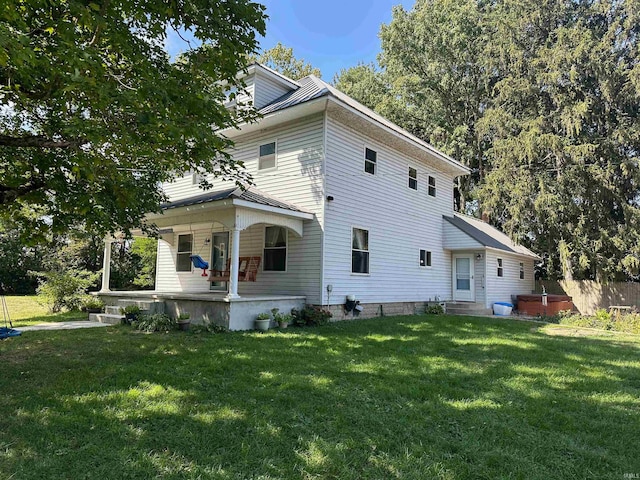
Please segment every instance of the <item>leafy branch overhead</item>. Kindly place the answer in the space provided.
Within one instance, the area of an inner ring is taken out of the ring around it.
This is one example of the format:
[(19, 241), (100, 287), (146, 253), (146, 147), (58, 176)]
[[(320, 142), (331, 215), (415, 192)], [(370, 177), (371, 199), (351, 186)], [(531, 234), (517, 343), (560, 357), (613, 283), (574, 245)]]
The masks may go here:
[[(217, 132), (253, 117), (250, 110), (229, 111), (222, 107), (225, 89), (238, 83), (235, 74), (246, 65), (246, 55), (256, 50), (256, 33), (264, 34), (264, 7), (250, 1), (196, 0), (188, 2), (143, 2), (139, 0), (49, 2), (9, 0), (0, 8), (0, 215), (22, 224), (33, 224), (33, 232), (63, 232), (73, 225), (83, 221), (88, 229), (101, 233), (140, 226), (145, 213), (156, 210), (164, 198), (157, 185), (191, 169), (214, 172), (233, 179), (242, 166), (224, 153), (231, 143)], [(175, 62), (166, 53), (167, 30), (190, 32), (195, 40)], [(34, 209), (40, 213), (36, 216), (23, 214)]]

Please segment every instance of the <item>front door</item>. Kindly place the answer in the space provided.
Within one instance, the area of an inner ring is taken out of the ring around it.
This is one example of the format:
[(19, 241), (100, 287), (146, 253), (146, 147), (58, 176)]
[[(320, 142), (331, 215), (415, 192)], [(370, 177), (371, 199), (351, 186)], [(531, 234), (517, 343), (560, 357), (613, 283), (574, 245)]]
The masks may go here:
[[(212, 249), (210, 269), (223, 271), (227, 269), (229, 236), (229, 232), (221, 232), (212, 234)], [(210, 289), (216, 291), (227, 291), (227, 282), (220, 281), (222, 282), (211, 282)]]
[(473, 255), (454, 255), (453, 260), (453, 294), (454, 300), (467, 301), (475, 301), (473, 266), (474, 268)]

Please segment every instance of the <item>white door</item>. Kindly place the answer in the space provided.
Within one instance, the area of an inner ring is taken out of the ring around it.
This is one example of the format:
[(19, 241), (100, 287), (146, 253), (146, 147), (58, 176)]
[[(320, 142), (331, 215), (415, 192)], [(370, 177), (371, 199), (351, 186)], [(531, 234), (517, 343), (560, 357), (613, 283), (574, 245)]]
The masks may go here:
[(467, 301), (475, 301), (474, 282), (473, 270), (474, 266), (473, 262), (474, 258), (473, 255), (454, 255), (453, 260), (453, 294), (454, 300)]

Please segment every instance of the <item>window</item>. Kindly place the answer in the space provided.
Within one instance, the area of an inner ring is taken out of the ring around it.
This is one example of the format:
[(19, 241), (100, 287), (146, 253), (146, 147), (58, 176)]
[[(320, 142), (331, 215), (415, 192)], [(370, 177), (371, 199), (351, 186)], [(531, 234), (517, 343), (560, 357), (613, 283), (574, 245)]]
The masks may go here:
[(497, 261), (497, 276), (499, 277), (503, 277), (503, 260), (500, 258), (498, 258)]
[(368, 234), (368, 230), (353, 228), (352, 231), (352, 273), (365, 274), (369, 274), (369, 255)]
[(276, 142), (272, 142), (266, 144), (260, 145), (259, 150), (259, 160), (258, 169), (263, 170), (277, 167), (276, 166)]
[(417, 171), (415, 168), (409, 167), (409, 174), (408, 172), (409, 177), (408, 181), (408, 185), (410, 189), (417, 190), (418, 185), (417, 178)]
[(368, 148), (365, 148), (365, 162), (364, 171), (370, 174), (375, 175), (376, 166), (377, 162), (377, 152)]
[(431, 267), (431, 262), (432, 256), (430, 251), (422, 250), (421, 248), (420, 253), (420, 266), (423, 267)]
[(287, 232), (286, 228), (277, 226), (267, 226), (265, 230), (264, 257), (264, 271), (286, 271), (287, 243)]
[(181, 272), (191, 272), (191, 261), (190, 257), (192, 253), (193, 235), (191, 234), (186, 234), (182, 235), (178, 235), (178, 242), (176, 264), (176, 271)]
[(431, 176), (428, 176), (428, 195), (434, 197), (436, 197), (436, 181), (435, 177)]
[(519, 264), (519, 277), (522, 281), (525, 277), (524, 264), (525, 263), (521, 262)]

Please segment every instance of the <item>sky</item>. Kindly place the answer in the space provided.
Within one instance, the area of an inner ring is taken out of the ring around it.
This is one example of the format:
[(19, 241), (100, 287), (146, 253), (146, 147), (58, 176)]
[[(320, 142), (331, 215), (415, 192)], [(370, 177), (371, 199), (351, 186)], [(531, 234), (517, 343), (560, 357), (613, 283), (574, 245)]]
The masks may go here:
[[(389, 23), (392, 17), (392, 6), (401, 5), (406, 9), (411, 9), (414, 0), (322, 0), (318, 1), (302, 0), (255, 0), (266, 6), (267, 21), (266, 36), (260, 38), (260, 48), (266, 50), (281, 42), (284, 46), (292, 48), (295, 57), (304, 60), (320, 70), (325, 81), (331, 82), (336, 74), (342, 69), (354, 66), (361, 62), (367, 63), (375, 61), (380, 49), (379, 31), (381, 23)], [(170, 33), (167, 42), (167, 48), (172, 56), (185, 49), (184, 44), (176, 34)]]

